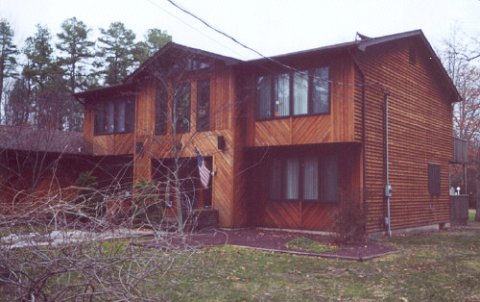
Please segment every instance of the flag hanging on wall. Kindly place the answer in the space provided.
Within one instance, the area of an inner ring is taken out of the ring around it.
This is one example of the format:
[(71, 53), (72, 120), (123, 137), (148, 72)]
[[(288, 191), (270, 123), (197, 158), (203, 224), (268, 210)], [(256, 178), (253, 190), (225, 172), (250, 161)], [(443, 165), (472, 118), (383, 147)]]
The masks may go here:
[(210, 179), (210, 175), (211, 175), (210, 171), (206, 166), (205, 160), (198, 150), (199, 149), (195, 149), (195, 151), (197, 159), (199, 174), (200, 181), (202, 185), (204, 188), (208, 188), (208, 186)]

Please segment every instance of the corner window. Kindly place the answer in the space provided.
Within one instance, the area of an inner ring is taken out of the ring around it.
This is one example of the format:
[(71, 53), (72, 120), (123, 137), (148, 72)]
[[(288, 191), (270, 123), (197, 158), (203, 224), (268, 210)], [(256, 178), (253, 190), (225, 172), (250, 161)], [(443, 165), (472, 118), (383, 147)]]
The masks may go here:
[(168, 98), (168, 94), (166, 86), (162, 83), (158, 83), (156, 88), (155, 105), (155, 135), (161, 135), (166, 134), (167, 126), (167, 114)]
[(329, 83), (329, 67), (322, 67), (309, 70), (303, 70), (290, 73), (286, 73), (274, 75), (264, 75), (257, 77), (256, 81), (257, 101), (256, 107), (258, 120), (281, 117), (320, 114), (329, 113), (330, 86)]
[(257, 99), (257, 105), (256, 109), (257, 113), (257, 119), (267, 119), (272, 117), (272, 106), (271, 102), (272, 92), (272, 86), (271, 88), (272, 83), (271, 76), (267, 75), (258, 77), (256, 81)]
[(440, 165), (438, 164), (430, 164), (432, 163), (428, 164), (428, 187), (430, 195), (437, 196), (441, 195), (440, 194), (440, 187), (441, 189), (440, 182)]
[(176, 133), (185, 133), (190, 131), (190, 122), (191, 100), (191, 93), (190, 82), (186, 82), (178, 85), (175, 90), (173, 109), (173, 123), (176, 127)]
[(269, 200), (309, 201), (326, 202), (334, 202), (338, 200), (338, 161), (335, 155), (319, 157), (291, 157), (273, 158), (268, 164), (268, 170), (267, 179)]
[(197, 116), (196, 131), (206, 131), (210, 130), (210, 80), (206, 79), (207, 80), (201, 80), (197, 82)]
[(113, 100), (97, 102), (94, 106), (94, 135), (99, 135), (121, 133), (129, 133), (133, 131), (134, 127), (135, 104), (133, 98), (122, 98)]
[(281, 74), (276, 76), (275, 75), (274, 88), (274, 109), (275, 107), (274, 116), (277, 117), (282, 117), (289, 116), (290, 112), (290, 74)]

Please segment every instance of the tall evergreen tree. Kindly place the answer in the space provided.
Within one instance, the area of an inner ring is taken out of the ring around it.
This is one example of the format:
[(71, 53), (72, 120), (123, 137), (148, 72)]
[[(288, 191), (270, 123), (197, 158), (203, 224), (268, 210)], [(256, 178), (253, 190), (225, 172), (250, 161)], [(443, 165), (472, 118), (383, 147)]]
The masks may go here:
[(56, 35), (60, 42), (56, 44), (56, 48), (63, 54), (58, 57), (58, 62), (64, 71), (68, 81), (70, 90), (73, 94), (77, 89), (81, 89), (85, 88), (86, 84), (83, 65), (87, 60), (94, 57), (94, 48), (95, 42), (88, 40), (88, 35), (91, 30), (81, 21), (78, 20), (74, 17), (73, 17), (64, 21), (61, 26), (62, 32)]
[(16, 80), (11, 91), (7, 95), (5, 103), (5, 123), (8, 125), (23, 125), (28, 124), (31, 118), (32, 110), (32, 103), (30, 99), (30, 95), (28, 87), (24, 77)]
[(133, 65), (134, 61), (133, 51), (135, 46), (134, 39), (135, 41), (135, 35), (132, 30), (127, 29), (122, 22), (112, 22), (108, 29), (100, 29), (102, 35), (98, 40), (101, 44), (99, 47), (100, 50), (99, 55), (104, 59), (106, 66), (104, 66), (103, 71), (105, 78), (105, 84), (112, 85), (120, 84), (125, 77), (127, 76)]
[(145, 40), (137, 43), (135, 47), (134, 52), (135, 63), (140, 64), (142, 63), (151, 56), (163, 46), (168, 42), (172, 41), (172, 38), (167, 32), (157, 28), (148, 30), (145, 36)]
[(52, 37), (47, 27), (39, 25), (37, 25), (37, 31), (35, 35), (26, 39), (24, 53), (28, 59), (23, 69), (23, 74), (29, 83), (30, 87), (35, 86), (43, 86), (52, 72), (53, 58), (52, 59), (53, 50), (51, 43)]
[(18, 53), (17, 47), (13, 43), (14, 33), (8, 21), (2, 18), (0, 21), (0, 104), (2, 104), (1, 100), (3, 95), (5, 80), (10, 77), (16, 76), (16, 69), (17, 65), (16, 56)]

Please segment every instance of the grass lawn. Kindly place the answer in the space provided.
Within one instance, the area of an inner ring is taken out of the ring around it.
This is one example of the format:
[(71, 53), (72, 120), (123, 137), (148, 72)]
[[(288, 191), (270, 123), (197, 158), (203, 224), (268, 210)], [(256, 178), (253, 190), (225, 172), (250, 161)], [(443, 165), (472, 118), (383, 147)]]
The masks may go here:
[(468, 212), (468, 221), (470, 222), (474, 222), (475, 220), (476, 210), (472, 209), (469, 209)]
[[(396, 246), (400, 252), (366, 262), (353, 262), (265, 252), (230, 246), (214, 247), (188, 252), (167, 252), (154, 249), (136, 247), (137, 251), (146, 259), (151, 256), (147, 267), (153, 271), (135, 288), (143, 295), (157, 301), (398, 301), (402, 298), (412, 301), (480, 301), (480, 228), (476, 230), (454, 230), (414, 236), (392, 238), (381, 243)], [(122, 248), (128, 248), (124, 241), (110, 241), (107, 249), (116, 251), (115, 242)], [(104, 278), (113, 278), (118, 274), (109, 272)], [(303, 240), (294, 244), (306, 244)], [(139, 269), (146, 270), (140, 264)], [(102, 296), (100, 300), (109, 299)]]
[(160, 290), (174, 300), (218, 301), (324, 301), (335, 300), (374, 301), (399, 301), (403, 297), (411, 301), (480, 301), (480, 231), (475, 234), (467, 233), (448, 232), (391, 239), (389, 243), (399, 248), (399, 253), (368, 262), (352, 262), (266, 253), (233, 247), (212, 248), (198, 252), (190, 260), (189, 272), (176, 275), (173, 283), (170, 278), (159, 280), (161, 284), (171, 284)]

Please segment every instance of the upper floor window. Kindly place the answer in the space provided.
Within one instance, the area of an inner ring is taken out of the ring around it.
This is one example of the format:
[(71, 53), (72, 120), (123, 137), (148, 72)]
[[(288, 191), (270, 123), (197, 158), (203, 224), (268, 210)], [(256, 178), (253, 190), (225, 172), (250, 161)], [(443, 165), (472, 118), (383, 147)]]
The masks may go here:
[(166, 134), (167, 126), (167, 118), (168, 94), (166, 86), (162, 83), (158, 83), (156, 88), (155, 105), (155, 135), (161, 135)]
[(194, 71), (199, 70), (208, 69), (211, 67), (211, 63), (209, 61), (200, 59), (198, 58), (194, 58), (192, 59), (188, 59), (187, 62), (187, 69), (190, 71)]
[(176, 133), (185, 133), (190, 131), (190, 124), (191, 102), (191, 86), (190, 82), (185, 82), (176, 86), (173, 101), (174, 99), (173, 110), (173, 123), (176, 127)]
[(134, 123), (135, 107), (134, 100), (131, 96), (130, 98), (122, 98), (106, 101), (97, 102), (94, 106), (94, 135), (98, 135), (118, 133), (128, 133), (133, 131), (134, 127)]
[(329, 113), (329, 84), (329, 67), (315, 68), (317, 69), (299, 71), (291, 73), (285, 73), (273, 75), (264, 75), (257, 77), (256, 81), (257, 99), (256, 112), (257, 110), (257, 119), (268, 119), (280, 117)]
[(274, 158), (269, 162), (268, 185), (269, 200), (316, 201), (338, 201), (338, 161), (335, 155), (319, 157), (296, 157)]
[(197, 131), (208, 131), (210, 128), (210, 82), (209, 78), (204, 80), (199, 80), (197, 83), (197, 120), (196, 127)]

